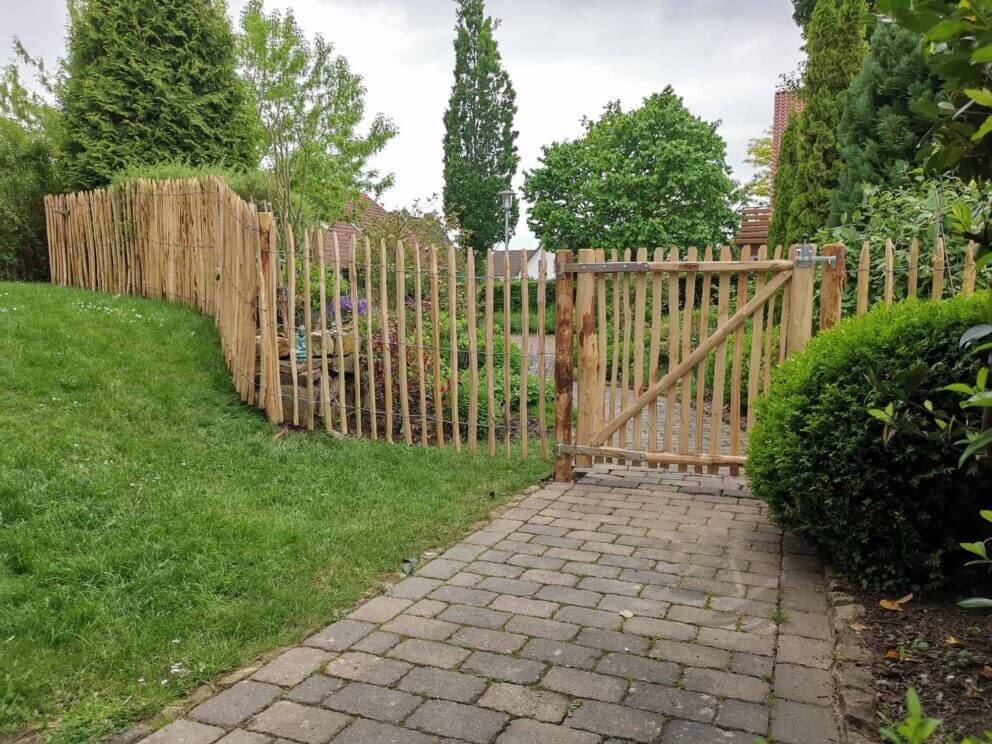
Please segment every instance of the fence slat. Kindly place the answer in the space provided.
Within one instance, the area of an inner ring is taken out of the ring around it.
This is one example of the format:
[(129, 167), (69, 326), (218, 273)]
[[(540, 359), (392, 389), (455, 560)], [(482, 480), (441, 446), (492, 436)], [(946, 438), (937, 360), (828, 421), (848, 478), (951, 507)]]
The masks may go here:
[(415, 272), (415, 336), (419, 398), (420, 434), (421, 445), (427, 446), (429, 438), (429, 432), (427, 398), (427, 385), (425, 365), (426, 351), (424, 344), (422, 282), (422, 249), (419, 244), (415, 244), (414, 252)]
[(292, 408), (292, 420), (294, 426), (300, 426), (297, 354), (295, 347), (296, 333), (296, 256), (294, 236), (291, 224), (286, 224), (285, 229), (285, 236), (287, 248), (287, 265), (288, 279), (287, 283), (288, 299), (286, 304), (285, 323), (289, 348), (290, 371), (291, 375), (293, 403)]
[(451, 368), (448, 388), (451, 425), (451, 439), (456, 452), (461, 452), (461, 439), (459, 415), (459, 373), (458, 364), (459, 360), (457, 330), (457, 273), (455, 249), (453, 245), (449, 245), (447, 258), (448, 278), (450, 369)]
[(442, 390), (439, 319), (440, 301), (437, 253), (436, 247), (432, 243), (429, 247), (429, 265), (431, 300), (432, 344), (433, 388), (434, 393), (433, 408), (435, 420), (435, 435), (438, 446), (444, 446), (445, 442), (444, 428), (443, 394)]
[[(722, 438), (725, 385), (728, 341), (724, 340), (717, 346), (715, 354), (713, 393), (711, 411), (711, 421), (709, 441), (709, 454), (713, 457), (723, 454)], [(718, 300), (718, 328), (725, 325), (729, 319), (729, 306), (732, 278), (730, 272), (720, 272), (719, 277)], [(728, 246), (721, 247), (720, 261), (730, 261), (732, 257)], [(719, 467), (711, 464), (708, 471), (712, 474), (718, 473)]]
[(858, 272), (858, 278), (856, 290), (856, 312), (859, 316), (864, 314), (868, 311), (871, 257), (869, 244), (866, 240), (862, 247), (859, 259)]
[(887, 306), (891, 306), (894, 301), (894, 247), (891, 239), (886, 239), (885, 254), (884, 300)]
[(467, 299), (466, 303), (468, 331), (469, 355), (469, 402), (467, 440), (467, 451), (473, 455), (477, 453), (479, 395), (478, 378), (478, 343), (477, 304), (478, 298), (474, 252), (473, 248), (466, 248), (466, 287)]
[[(612, 277), (613, 290), (612, 295), (612, 339), (611, 376), (609, 406), (609, 412), (606, 418), (611, 419), (616, 412), (622, 409), (622, 404), (618, 409), (619, 381), (619, 368), (621, 344), (621, 285), (624, 280), (622, 275)], [(616, 263), (619, 259), (617, 250), (614, 249), (611, 254), (611, 260)], [(616, 446), (621, 447), (619, 432), (615, 439)]]
[(385, 436), (388, 443), (393, 443), (393, 405), (392, 348), (390, 331), (387, 246), (385, 238), (380, 238), (380, 252), (379, 302), (381, 314), (384, 381), (384, 400), (383, 404)]
[(485, 354), (485, 369), (487, 396), (487, 450), (489, 457), (496, 457), (496, 423), (494, 361), (494, 286), (495, 270), (493, 249), (487, 250), (485, 276), (486, 283), (485, 290), (485, 304), (484, 313), (486, 349)]
[(945, 258), (944, 243), (943, 239), (938, 237), (936, 241), (934, 256), (933, 277), (931, 299), (941, 299), (943, 294), (943, 289), (945, 265)]
[(510, 364), (511, 354), (511, 295), (512, 289), (509, 253), (504, 246), (503, 257), (503, 283), (502, 287), (503, 295), (503, 399), (504, 421), (504, 441), (507, 458), (511, 453), (511, 418), (512, 414), (511, 395), (511, 368)]
[[(555, 439), (557, 443), (572, 444), (572, 398), (574, 365), (573, 346), (573, 298), (574, 274), (565, 270), (572, 261), (572, 251), (559, 250), (556, 254), (556, 338), (555, 365)], [(571, 480), (573, 459), (569, 454), (561, 453), (556, 456), (554, 464), (554, 478), (556, 482), (566, 482)]]
[(529, 289), (527, 257), (527, 252), (523, 251), (520, 255), (521, 326), (521, 362), (519, 396), (519, 431), (521, 459), (526, 459), (528, 455), (528, 383), (530, 360), (529, 329)]
[[(678, 272), (669, 273), (668, 304), (668, 369), (674, 368), (679, 362), (681, 347), (680, 337), (681, 327), (679, 311), (680, 299), (680, 285)], [(674, 428), (676, 392), (674, 384), (667, 392), (664, 413), (665, 424), (664, 428), (663, 451), (672, 452)], [(677, 248), (672, 248), (669, 255), (669, 260), (676, 263), (679, 259), (679, 252)]]
[(327, 324), (326, 251), (326, 241), (324, 232), (320, 230), (317, 234), (317, 242), (319, 275), (318, 279), (320, 326), (321, 376), (321, 382), (322, 414), (324, 418), (325, 429), (329, 432), (333, 430), (333, 424), (330, 403), (330, 390), (329, 367), (327, 350), (329, 335)]
[[(644, 337), (646, 304), (647, 278), (645, 272), (638, 272), (635, 277), (633, 328), (634, 337), (633, 382), (634, 398), (639, 395), (644, 385), (645, 354), (645, 341)], [(641, 449), (645, 422), (643, 410), (635, 417), (633, 425), (633, 447), (636, 451)], [(637, 248), (637, 262), (647, 262), (648, 258), (647, 248)]]
[[(579, 274), (577, 281), (575, 308), (578, 331), (578, 413), (576, 441), (580, 445), (589, 445), (594, 434), (594, 419), (595, 395), (598, 388), (598, 342), (595, 329), (594, 307), (595, 297), (594, 274), (584, 272)], [(594, 263), (596, 256), (595, 251), (590, 249), (581, 249), (578, 253), (578, 263)], [(577, 467), (588, 467), (593, 463), (590, 455), (576, 455), (576, 463)]]
[(401, 411), (401, 423), (404, 442), (408, 445), (412, 445), (413, 439), (409, 409), (409, 400), (407, 358), (407, 340), (406, 300), (405, 247), (402, 240), (397, 240), (395, 255), (396, 277), (396, 310), (398, 361), (398, 368), (399, 392)]
[(361, 342), (360, 323), (361, 315), (359, 311), (360, 305), (360, 287), (357, 266), (357, 240), (354, 233), (351, 237), (349, 264), (349, 282), (352, 305), (352, 342), (355, 430), (357, 436), (362, 436), (363, 429), (362, 414), (363, 416), (361, 385)]
[[(648, 379), (649, 383), (655, 382), (658, 378), (660, 362), (661, 316), (663, 297), (663, 278), (661, 272), (653, 272), (651, 279), (651, 323), (649, 347), (649, 360)], [(658, 406), (656, 398), (650, 403), (648, 411), (648, 445), (652, 450), (658, 447)], [(664, 253), (662, 248), (656, 247), (653, 254), (654, 261), (659, 262), (664, 260)], [(654, 468), (659, 467), (654, 463), (649, 463), (649, 467)]]
[(348, 433), (347, 410), (347, 405), (345, 384), (344, 339), (343, 316), (341, 296), (341, 288), (342, 270), (339, 241), (336, 230), (332, 233), (333, 255), (333, 303), (335, 327), (333, 332), (337, 364), (338, 390), (337, 396), (340, 432), (345, 435)]
[[(599, 345), (598, 354), (599, 355), (597, 397), (599, 404), (594, 412), (594, 428), (598, 429), (607, 421), (607, 377), (608, 371), (607, 360), (608, 338), (609, 334), (608, 327), (607, 287), (608, 275), (604, 273), (595, 276), (596, 291), (597, 337)], [(604, 249), (596, 249), (596, 261), (602, 263), (606, 262), (606, 254)], [(603, 462), (604, 458), (596, 457), (593, 462)]]
[[(730, 404), (730, 431), (729, 452), (731, 456), (738, 456), (740, 449), (743, 359), (745, 338), (745, 323), (735, 331), (731, 373)], [(748, 286), (751, 275), (747, 272), (740, 272), (737, 277), (737, 302), (735, 308), (735, 312), (746, 305), (748, 301)], [(750, 261), (752, 251), (751, 246), (744, 246), (742, 253), (742, 261)], [(730, 469), (731, 475), (736, 477), (739, 473), (739, 468), (733, 464)]]
[(306, 338), (305, 346), (307, 357), (307, 425), (307, 429), (313, 431), (315, 421), (315, 402), (313, 356), (312, 310), (311, 257), (310, 232), (305, 230), (304, 235), (303, 253), (304, 295), (304, 323)]
[[(539, 363), (539, 393), (538, 412), (540, 439), (542, 457), (548, 459), (549, 451), (547, 432), (546, 389), (547, 368), (546, 357), (546, 295), (547, 273), (547, 253), (542, 249), (540, 255), (538, 283), (537, 308), (538, 340), (537, 352)], [(605, 357), (605, 328), (600, 331), (604, 336), (601, 342), (601, 359), (600, 390), (604, 388)], [(474, 282), (471, 297), (474, 304)], [(604, 324), (605, 326), (605, 306), (604, 308)]]
[[(762, 337), (764, 326), (764, 315), (765, 307), (763, 306), (757, 309), (752, 319), (752, 334), (748, 372), (746, 428), (749, 433), (755, 424), (755, 402), (758, 396), (761, 372), (762, 356)], [(765, 272), (758, 272), (755, 276), (755, 294), (760, 295), (765, 285), (766, 279)], [(758, 248), (758, 261), (764, 261), (767, 257), (767, 247), (763, 245)]]
[(368, 306), (368, 313), (366, 325), (368, 390), (367, 399), (369, 403), (371, 436), (373, 440), (378, 440), (378, 424), (374, 346), (373, 341), (373, 305), (374, 297), (373, 293), (371, 244), (367, 235), (363, 240), (365, 265), (365, 279), (366, 295)]
[(919, 242), (918, 238), (913, 238), (911, 242), (908, 270), (907, 283), (907, 297), (912, 298), (917, 297), (918, 287), (919, 265)]
[[(621, 410), (626, 407), (631, 397), (632, 388), (631, 367), (632, 326), (631, 285), (633, 278), (625, 272), (622, 276), (622, 318), (623, 326), (621, 372), (622, 377), (621, 396)], [(627, 425), (618, 431), (621, 447), (629, 447), (628, 428)], [(632, 253), (630, 249), (625, 249), (624, 254), (624, 262), (630, 262), (632, 258)], [(577, 298), (576, 303), (576, 311), (578, 322), (582, 321)], [(578, 287), (576, 291), (578, 298)]]
[(976, 245), (974, 241), (969, 241), (966, 251), (964, 263), (962, 286), (962, 293), (965, 297), (969, 297), (974, 294), (977, 278), (975, 251)]
[[(695, 297), (696, 271), (687, 271), (685, 275), (684, 305), (682, 318), (680, 358), (687, 358), (692, 350), (692, 338), (693, 316), (695, 309)], [(691, 369), (681, 381), (679, 420), (679, 453), (688, 454), (690, 438), (690, 426), (692, 410), (692, 389), (693, 375)], [(688, 251), (686, 260), (691, 263), (698, 261), (698, 252), (696, 246), (691, 246)], [(687, 468), (683, 463), (678, 469), (684, 472)]]
[[(696, 368), (695, 435), (694, 441), (696, 454), (703, 453), (704, 415), (705, 400), (707, 383), (706, 378), (706, 360), (704, 359)], [(709, 334), (709, 320), (711, 299), (712, 273), (707, 271), (703, 272), (702, 289), (698, 327), (698, 344), (704, 343)], [(704, 262), (710, 262), (714, 259), (712, 247), (707, 247), (704, 254)], [(703, 469), (701, 465), (696, 465), (695, 473), (702, 473)]]

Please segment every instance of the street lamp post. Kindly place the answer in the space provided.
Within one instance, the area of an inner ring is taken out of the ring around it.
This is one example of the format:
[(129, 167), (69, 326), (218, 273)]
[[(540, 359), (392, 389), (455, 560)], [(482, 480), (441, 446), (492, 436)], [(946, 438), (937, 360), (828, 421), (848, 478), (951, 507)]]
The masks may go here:
[(505, 229), (504, 236), (504, 250), (508, 250), (509, 244), (509, 233), (510, 213), (512, 209), (514, 197), (514, 192), (511, 188), (498, 193), (501, 200), (502, 208), (504, 212)]

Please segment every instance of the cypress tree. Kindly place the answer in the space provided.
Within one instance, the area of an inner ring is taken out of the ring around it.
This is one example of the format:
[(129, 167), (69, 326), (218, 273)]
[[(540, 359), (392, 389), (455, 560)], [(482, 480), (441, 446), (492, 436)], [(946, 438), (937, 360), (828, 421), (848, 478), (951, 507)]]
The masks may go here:
[(81, 0), (71, 3), (66, 78), (59, 95), (64, 115), (64, 178), (69, 185), (81, 188), (107, 183), (113, 175), (128, 166), (183, 161), (191, 165), (256, 166), (256, 125), (246, 86), (236, 75), (235, 39), (222, 0)]
[(768, 244), (772, 246), (784, 245), (788, 244), (787, 222), (791, 205), (795, 196), (796, 184), (795, 180), (796, 162), (798, 154), (798, 131), (799, 117), (794, 117), (783, 133), (779, 149), (779, 155), (772, 197), (773, 210), (771, 223), (769, 227)]
[(827, 225), (830, 197), (839, 180), (841, 163), (837, 130), (848, 86), (860, 69), (867, 46), (864, 39), (864, 27), (867, 11), (865, 0), (841, 0), (839, 6), (833, 2), (818, 1), (807, 30), (807, 63), (803, 78), (804, 111), (796, 120), (797, 152), (794, 170), (785, 177), (794, 179), (794, 195), (787, 204), (784, 199), (775, 206), (784, 210), (785, 228), (784, 242), (792, 243), (814, 234)]
[[(503, 66), (493, 33), (498, 24), (491, 17), (485, 16), (483, 0), (457, 0), (454, 82), (445, 118), (444, 157), (444, 206), (446, 213), (456, 215), (465, 234), (462, 242), (476, 251), (484, 250), (504, 238), (504, 214), (498, 200), (498, 192), (509, 188), (519, 162), (516, 146), (517, 133), (512, 126), (516, 109), (514, 88)], [(516, 202), (511, 217), (511, 230), (516, 225), (519, 215)]]
[(838, 130), (842, 161), (838, 185), (831, 197), (830, 224), (834, 226), (841, 223), (845, 214), (850, 215), (861, 203), (863, 184), (894, 186), (903, 164), (913, 162), (917, 148), (931, 124), (910, 112), (910, 105), (928, 93), (936, 92), (940, 83), (923, 59), (922, 36), (893, 24), (877, 24), (871, 39), (869, 52), (858, 75), (849, 86)]

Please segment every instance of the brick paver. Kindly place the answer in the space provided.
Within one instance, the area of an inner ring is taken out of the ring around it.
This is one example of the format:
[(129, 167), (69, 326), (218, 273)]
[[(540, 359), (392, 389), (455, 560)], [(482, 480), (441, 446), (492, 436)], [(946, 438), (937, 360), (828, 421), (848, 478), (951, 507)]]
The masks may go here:
[(492, 522), (422, 565), (420, 570), (225, 689), (145, 740), (151, 744), (315, 744), (410, 743), (485, 744), (744, 743), (764, 735), (782, 744), (839, 742), (830, 669), (833, 641), (822, 570), (813, 556), (767, 521), (764, 505), (750, 498), (743, 481), (726, 477), (598, 465), (574, 482), (529, 489)]

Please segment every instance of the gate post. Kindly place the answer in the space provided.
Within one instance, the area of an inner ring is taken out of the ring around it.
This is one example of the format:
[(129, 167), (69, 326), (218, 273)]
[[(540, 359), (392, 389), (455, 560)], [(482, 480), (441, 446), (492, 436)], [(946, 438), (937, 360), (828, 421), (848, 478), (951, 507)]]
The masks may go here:
[[(568, 250), (558, 250), (556, 254), (556, 307), (555, 368), (555, 444), (571, 445), (572, 441), (572, 395), (574, 372), (573, 337), (573, 290), (574, 276), (567, 268), (573, 261), (573, 253)], [(572, 454), (556, 452), (554, 467), (554, 481), (559, 482), (571, 481), (573, 464)]]
[(811, 259), (815, 254), (815, 246), (809, 245), (795, 246), (794, 266), (790, 286), (789, 323), (787, 338), (787, 355), (791, 356), (794, 352), (801, 351), (808, 342), (812, 334), (814, 281), (816, 261)]
[[(589, 445), (594, 434), (595, 420), (595, 413), (597, 405), (596, 396), (598, 388), (598, 342), (595, 317), (595, 275), (588, 272), (580, 272), (577, 279), (576, 306), (575, 310), (577, 319), (579, 368), (578, 373), (578, 399), (577, 410), (578, 414), (576, 444), (581, 445)], [(596, 251), (591, 249), (583, 249), (578, 252), (578, 264), (596, 263)], [(580, 467), (588, 467), (592, 465), (592, 457), (588, 455), (576, 455), (576, 465)]]
[(823, 247), (823, 256), (835, 257), (836, 261), (834, 265), (824, 264), (821, 282), (819, 330), (825, 330), (831, 328), (841, 319), (843, 291), (847, 278), (845, 264), (845, 246), (841, 244), (834, 244)]

